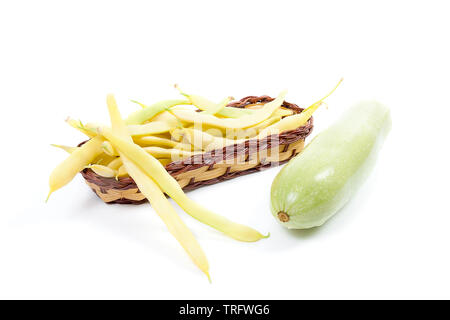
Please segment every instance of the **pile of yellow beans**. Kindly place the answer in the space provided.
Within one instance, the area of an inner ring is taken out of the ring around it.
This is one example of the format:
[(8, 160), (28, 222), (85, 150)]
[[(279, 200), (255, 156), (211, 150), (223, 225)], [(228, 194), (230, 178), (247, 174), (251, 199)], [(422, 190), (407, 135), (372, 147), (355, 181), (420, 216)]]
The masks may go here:
[(177, 214), (165, 195), (169, 196), (187, 213), (199, 221), (237, 240), (251, 242), (267, 237), (254, 229), (234, 222), (207, 209), (187, 197), (175, 179), (163, 167), (173, 161), (254, 138), (260, 139), (274, 133), (292, 130), (306, 124), (314, 111), (321, 105), (323, 98), (299, 114), (295, 114), (290, 110), (282, 107), (286, 94), (285, 90), (273, 101), (263, 104), (256, 104), (244, 109), (225, 106), (233, 99), (229, 96), (218, 103), (214, 103), (200, 96), (187, 94), (179, 90), (186, 99), (164, 100), (148, 106), (137, 102), (142, 107), (123, 120), (113, 95), (107, 95), (107, 105), (111, 122), (110, 126), (82, 122), (70, 118), (66, 120), (68, 124), (85, 134), (90, 139), (80, 147), (71, 147), (60, 145), (52, 145), (68, 152), (69, 156), (52, 171), (49, 180), (49, 192), (47, 200), (53, 192), (68, 184), (76, 174), (86, 168), (105, 178), (117, 179), (129, 175), (166, 225), (169, 231), (178, 241), (194, 262), (210, 279), (208, 261), (202, 249), (192, 233)]

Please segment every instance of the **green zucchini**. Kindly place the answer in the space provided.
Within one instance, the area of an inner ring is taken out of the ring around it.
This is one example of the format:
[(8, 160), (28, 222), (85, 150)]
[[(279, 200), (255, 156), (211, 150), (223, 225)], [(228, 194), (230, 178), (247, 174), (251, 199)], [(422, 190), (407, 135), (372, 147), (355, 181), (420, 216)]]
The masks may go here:
[(304, 229), (319, 226), (324, 223), (345, 205), (361, 186), (373, 168), (379, 151), (385, 140), (391, 128), (391, 118), (389, 109), (376, 101), (365, 101), (354, 106), (345, 112), (341, 119), (327, 129), (317, 135), (305, 149), (285, 166), (281, 170), (274, 180), (271, 189), (271, 210), (273, 215), (283, 226), (293, 229)]

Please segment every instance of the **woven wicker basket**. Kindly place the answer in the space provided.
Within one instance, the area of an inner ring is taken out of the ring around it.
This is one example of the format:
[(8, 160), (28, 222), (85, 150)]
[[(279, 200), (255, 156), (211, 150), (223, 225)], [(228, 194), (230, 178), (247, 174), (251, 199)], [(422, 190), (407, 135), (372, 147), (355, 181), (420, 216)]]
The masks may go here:
[[(191, 157), (169, 163), (165, 168), (178, 182), (184, 191), (192, 190), (207, 185), (213, 184), (247, 174), (263, 170), (267, 168), (285, 163), (297, 154), (303, 149), (305, 138), (311, 133), (313, 126), (312, 117), (307, 124), (294, 130), (288, 131), (259, 140), (255, 139), (248, 140), (243, 143), (228, 146), (220, 150), (215, 150), (195, 155)], [(101, 177), (89, 169), (84, 169), (81, 173), (92, 190), (106, 203), (137, 204), (146, 202), (146, 198), (141, 193), (131, 177), (123, 177), (118, 179)], [(269, 102), (275, 99), (268, 96), (248, 96), (227, 106), (244, 108), (249, 105)], [(284, 102), (282, 107), (290, 109), (299, 114), (303, 110), (294, 104)]]

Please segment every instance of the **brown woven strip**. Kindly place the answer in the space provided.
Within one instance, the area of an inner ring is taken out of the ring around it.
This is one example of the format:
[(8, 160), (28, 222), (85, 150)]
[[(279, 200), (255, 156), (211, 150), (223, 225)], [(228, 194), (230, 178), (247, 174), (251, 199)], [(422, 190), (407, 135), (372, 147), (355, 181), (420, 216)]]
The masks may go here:
[[(312, 117), (307, 124), (294, 130), (287, 131), (261, 140), (253, 139), (248, 140), (243, 143), (225, 147), (221, 150), (214, 150), (170, 163), (164, 168), (176, 179), (184, 191), (193, 190), (200, 187), (213, 184), (247, 174), (264, 170), (273, 166), (282, 164), (288, 161), (303, 149), (305, 138), (311, 133), (313, 126)], [(118, 179), (101, 177), (89, 169), (84, 169), (81, 173), (92, 190), (106, 203), (136, 204), (146, 202), (145, 197), (141, 194), (132, 178), (124, 177)], [(235, 107), (244, 108), (249, 105), (259, 103), (266, 103), (275, 99), (268, 96), (248, 96), (238, 101), (230, 103), (228, 107)], [(303, 109), (292, 103), (284, 102), (282, 107), (290, 109), (299, 114)]]

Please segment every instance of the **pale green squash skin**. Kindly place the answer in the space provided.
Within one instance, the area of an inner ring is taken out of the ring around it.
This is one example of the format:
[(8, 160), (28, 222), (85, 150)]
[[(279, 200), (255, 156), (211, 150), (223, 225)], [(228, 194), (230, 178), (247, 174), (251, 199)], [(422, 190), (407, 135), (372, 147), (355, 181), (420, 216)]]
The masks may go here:
[[(373, 168), (379, 151), (391, 127), (391, 118), (389, 109), (375, 101), (364, 101), (352, 107), (344, 113), (340, 120), (316, 136), (302, 152), (283, 167), (273, 182), (271, 190), (271, 210), (276, 219), (285, 227), (295, 229), (304, 229), (322, 225), (349, 201), (365, 180)], [(278, 216), (279, 212), (284, 212), (290, 217), (286, 223), (281, 221)]]

